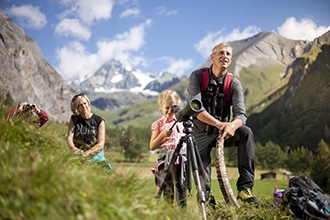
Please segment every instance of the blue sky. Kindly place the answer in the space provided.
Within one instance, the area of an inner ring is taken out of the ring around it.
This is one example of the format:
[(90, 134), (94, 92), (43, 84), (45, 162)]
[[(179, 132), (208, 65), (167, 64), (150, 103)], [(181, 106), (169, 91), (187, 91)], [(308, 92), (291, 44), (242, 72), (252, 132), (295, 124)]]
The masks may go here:
[(25, 32), (36, 40), (45, 58), (62, 76), (66, 80), (83, 76), (94, 73), (99, 67), (111, 58), (126, 60), (136, 68), (145, 72), (158, 72), (167, 71), (181, 75), (188, 75), (207, 60), (213, 46), (217, 43), (244, 39), (263, 31), (272, 31), (290, 39), (305, 40), (312, 40), (330, 29), (330, 1), (326, 0), (232, 0), (228, 1), (214, 0), (74, 0), (0, 0), (0, 8), (5, 14), (16, 22)]

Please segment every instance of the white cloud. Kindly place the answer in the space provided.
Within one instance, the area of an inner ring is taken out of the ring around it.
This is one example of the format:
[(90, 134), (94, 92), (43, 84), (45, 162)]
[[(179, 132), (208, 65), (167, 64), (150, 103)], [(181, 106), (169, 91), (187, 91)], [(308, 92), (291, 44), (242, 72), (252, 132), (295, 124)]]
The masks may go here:
[(77, 37), (81, 39), (87, 40), (91, 37), (91, 33), (88, 27), (86, 27), (82, 24), (76, 19), (64, 19), (56, 26), (55, 30), (55, 34), (68, 37), (69, 36)]
[(61, 4), (65, 5), (68, 9), (62, 12), (60, 16), (60, 17), (65, 18), (72, 16), (70, 17), (76, 18), (88, 25), (90, 25), (95, 21), (97, 21), (103, 19), (110, 19), (111, 17), (112, 10), (115, 4), (115, 0), (95, 0), (91, 1), (89, 0), (61, 0)]
[(67, 46), (63, 47), (57, 51), (57, 56), (60, 61), (60, 65), (58, 66), (59, 72), (66, 81), (74, 77), (78, 77), (78, 78), (95, 71), (95, 66), (101, 67), (98, 59), (97, 54), (89, 54), (86, 49), (80, 42), (74, 41)]
[(68, 37), (75, 37), (79, 39), (88, 40), (92, 36), (91, 28), (95, 21), (103, 19), (107, 19), (111, 18), (111, 13), (114, 6), (114, 0), (93, 0), (93, 3), (89, 0), (62, 0), (59, 2), (67, 8), (67, 9), (57, 15), (60, 20), (59, 24), (55, 27), (55, 34)]
[(68, 45), (63, 47), (57, 51), (57, 57), (59, 64), (57, 68), (65, 80), (69, 80), (73, 77), (81, 77), (95, 72), (102, 65), (107, 61), (112, 58), (127, 60), (132, 60), (131, 57), (134, 57), (133, 53), (139, 50), (145, 43), (144, 39), (145, 37), (146, 28), (152, 24), (152, 20), (147, 20), (144, 22), (137, 26), (131, 28), (127, 31), (121, 34), (118, 34), (114, 39), (110, 40), (102, 40), (97, 43), (98, 52), (92, 53), (87, 52), (85, 46), (78, 42), (73, 42)]
[(307, 40), (311, 41), (320, 36), (329, 30), (330, 30), (330, 26), (324, 27), (326, 26), (317, 26), (312, 19), (307, 18), (303, 18), (299, 20), (293, 17), (288, 17), (285, 21), (281, 26), (277, 28), (278, 32), (280, 35), (290, 39), (299, 40)]
[(78, 0), (77, 3), (79, 6), (77, 11), (80, 18), (82, 20), (88, 24), (92, 23), (95, 20), (107, 19), (111, 18), (111, 13), (114, 6), (115, 2), (114, 0), (92, 0), (94, 1), (86, 0)]
[(176, 10), (168, 11), (166, 7), (162, 5), (162, 6), (155, 7), (157, 8), (155, 9), (157, 14), (157, 15), (164, 16), (162, 15), (166, 16), (169, 16), (178, 14), (178, 11)]
[(176, 74), (181, 76), (187, 73), (187, 70), (191, 70), (194, 66), (195, 67), (194, 61), (190, 59), (182, 59), (166, 58), (166, 60), (169, 64), (169, 66), (163, 70), (162, 71), (162, 72), (167, 71), (171, 73)]
[(47, 19), (45, 15), (45, 14), (40, 11), (39, 7), (35, 6), (30, 5), (32, 4), (28, 4), (26, 5), (16, 6), (14, 5), (6, 11), (6, 14), (8, 14), (8, 16), (12, 16), (17, 18), (17, 21), (19, 25), (26, 29), (40, 29), (44, 27), (47, 23)]
[(133, 9), (128, 9), (122, 12), (119, 16), (120, 18), (129, 17), (138, 17), (140, 14), (140, 10), (137, 8), (131, 8)]
[(109, 41), (105, 40), (98, 42), (97, 47), (98, 45), (98, 53), (103, 57), (126, 59), (130, 60), (130, 53), (136, 51), (138, 51), (145, 43), (145, 39), (144, 41), (145, 36), (146, 28), (150, 26), (152, 24), (152, 20), (149, 19), (137, 26), (131, 28), (127, 31), (121, 34), (118, 34), (115, 38), (115, 39)]
[(213, 47), (217, 44), (222, 42), (226, 42), (240, 40), (245, 39), (254, 35), (260, 33), (261, 29), (258, 27), (253, 26), (249, 26), (240, 31), (240, 30), (236, 28), (237, 29), (232, 30), (232, 32), (228, 34), (223, 34), (224, 30), (222, 29), (216, 32), (210, 32), (205, 35), (198, 43), (194, 45), (195, 49), (204, 57), (202, 58), (208, 58), (210, 55)]

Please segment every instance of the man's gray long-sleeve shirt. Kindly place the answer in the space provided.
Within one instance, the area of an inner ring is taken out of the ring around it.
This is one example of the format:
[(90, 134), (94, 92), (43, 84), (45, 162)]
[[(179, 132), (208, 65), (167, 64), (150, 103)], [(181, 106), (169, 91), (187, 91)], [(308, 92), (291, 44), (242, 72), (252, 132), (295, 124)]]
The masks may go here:
[[(231, 99), (233, 115), (233, 119), (240, 119), (245, 125), (247, 118), (244, 99), (244, 95), (241, 83), (240, 82), (236, 77), (233, 77), (233, 80), (230, 87)], [(203, 78), (202, 73), (202, 69), (200, 69), (192, 72), (189, 79), (189, 97), (190, 99), (195, 98), (200, 99), (198, 100), (202, 101), (201, 87)], [(205, 132), (206, 124), (200, 121), (196, 118), (194, 120), (195, 131), (196, 129), (201, 132)], [(209, 72), (213, 75), (211, 67), (210, 68), (206, 68)], [(215, 79), (218, 80), (223, 80), (224, 76), (219, 79)], [(204, 108), (203, 106), (203, 110), (207, 110)]]

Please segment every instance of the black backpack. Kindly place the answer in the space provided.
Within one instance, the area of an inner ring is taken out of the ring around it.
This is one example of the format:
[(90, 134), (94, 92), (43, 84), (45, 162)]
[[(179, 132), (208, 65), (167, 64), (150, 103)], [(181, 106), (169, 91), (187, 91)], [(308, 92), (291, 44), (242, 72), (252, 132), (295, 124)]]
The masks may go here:
[(330, 220), (330, 197), (324, 193), (322, 189), (311, 179), (305, 176), (300, 176), (298, 177), (292, 177), (289, 181), (289, 188), (284, 191), (284, 204), (288, 209), (291, 215), (298, 219), (305, 219), (326, 220)]

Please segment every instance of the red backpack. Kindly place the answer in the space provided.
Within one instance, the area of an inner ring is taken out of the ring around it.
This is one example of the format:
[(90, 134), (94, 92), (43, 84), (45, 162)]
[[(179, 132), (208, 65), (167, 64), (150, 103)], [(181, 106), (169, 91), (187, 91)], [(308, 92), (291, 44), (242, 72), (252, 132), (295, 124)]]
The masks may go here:
[[(223, 91), (225, 96), (224, 97), (226, 102), (230, 102), (231, 99), (230, 86), (233, 78), (233, 74), (228, 72), (225, 78), (224, 82)], [(201, 91), (202, 93), (205, 92), (209, 84), (209, 74), (207, 70), (208, 69), (202, 69), (202, 79)]]

